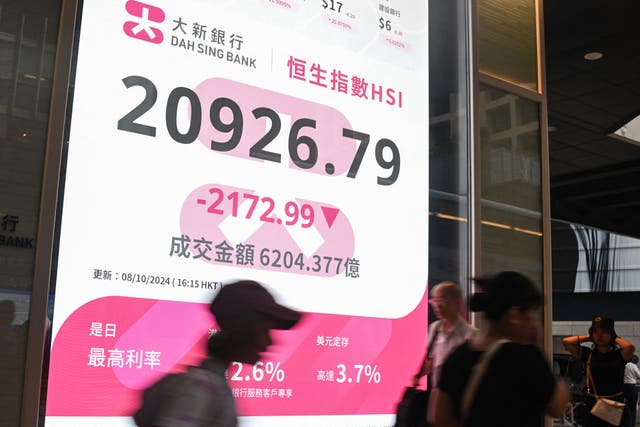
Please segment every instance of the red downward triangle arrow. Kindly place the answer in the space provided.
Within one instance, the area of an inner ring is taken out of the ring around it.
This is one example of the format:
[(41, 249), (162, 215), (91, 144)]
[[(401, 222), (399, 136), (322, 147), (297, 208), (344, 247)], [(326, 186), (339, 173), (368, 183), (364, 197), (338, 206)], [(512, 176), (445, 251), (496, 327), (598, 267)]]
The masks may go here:
[(328, 225), (330, 229), (331, 228), (339, 212), (339, 210), (340, 209), (321, 206), (321, 209)]

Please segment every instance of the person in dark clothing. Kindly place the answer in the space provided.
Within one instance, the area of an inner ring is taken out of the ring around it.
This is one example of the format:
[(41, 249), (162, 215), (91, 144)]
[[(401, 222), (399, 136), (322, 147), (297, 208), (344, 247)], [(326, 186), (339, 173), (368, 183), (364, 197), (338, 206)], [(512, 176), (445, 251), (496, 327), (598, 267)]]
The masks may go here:
[[(482, 292), (474, 294), (470, 301), (472, 310), (484, 313), (487, 323), (478, 336), (457, 348), (450, 356), (443, 366), (440, 382), (440, 391), (436, 405), (435, 427), (510, 427), (516, 425), (522, 427), (540, 427), (544, 412), (558, 418), (566, 410), (569, 399), (569, 392), (565, 383), (553, 375), (544, 355), (534, 343), (538, 341), (539, 319), (538, 310), (543, 301), (541, 293), (527, 278), (517, 272), (503, 272), (491, 277), (475, 279)], [(492, 356), (488, 358), (484, 374), (478, 378), (478, 385), (473, 394), (468, 394), (475, 367), (480, 365), (484, 355), (493, 351)], [(466, 396), (468, 403), (466, 412), (463, 402)]]
[(272, 343), (270, 332), (274, 329), (292, 329), (302, 317), (300, 313), (277, 303), (267, 289), (257, 282), (248, 280), (241, 280), (223, 286), (210, 305), (210, 311), (215, 317), (220, 330), (208, 339), (208, 357), (199, 366), (190, 367), (184, 374), (169, 374), (144, 391), (142, 406), (133, 416), (137, 426), (144, 427), (238, 427), (238, 420), (233, 395), (226, 378), (227, 367), (234, 361), (253, 365), (261, 359), (263, 354)]
[[(593, 407), (597, 397), (604, 397), (621, 402), (625, 401), (623, 391), (625, 364), (632, 359), (635, 349), (634, 345), (629, 341), (616, 335), (614, 324), (614, 320), (598, 314), (593, 320), (588, 335), (578, 336), (571, 336), (563, 338), (563, 344), (566, 350), (590, 367), (592, 379), (587, 381), (588, 386), (587, 393), (589, 397), (589, 408)], [(589, 413), (586, 422), (586, 427), (610, 427), (610, 424)], [(621, 425), (626, 425), (629, 414), (625, 407)], [(592, 342), (592, 347), (581, 346), (581, 343)]]

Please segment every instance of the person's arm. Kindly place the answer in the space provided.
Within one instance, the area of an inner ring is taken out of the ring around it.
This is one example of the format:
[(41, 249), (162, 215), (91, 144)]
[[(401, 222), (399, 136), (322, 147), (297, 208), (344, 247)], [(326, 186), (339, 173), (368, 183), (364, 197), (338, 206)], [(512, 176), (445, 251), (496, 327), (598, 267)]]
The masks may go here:
[(621, 353), (622, 358), (627, 362), (631, 360), (633, 356), (635, 351), (635, 347), (632, 342), (618, 336), (615, 340), (616, 344), (620, 347)]
[(417, 372), (413, 377), (412, 386), (417, 387), (418, 386), (420, 379), (426, 375), (431, 374), (431, 361), (429, 355), (429, 347), (434, 344), (434, 338), (432, 334), (436, 333), (437, 321), (432, 324), (428, 329), (428, 335), (427, 346), (425, 350), (425, 354), (421, 364), (420, 365)]
[(461, 427), (460, 421), (456, 419), (454, 412), (454, 408), (452, 400), (447, 393), (440, 390), (437, 394), (435, 417), (435, 427)]
[(424, 376), (428, 374), (430, 374), (431, 369), (431, 365), (430, 360), (428, 357), (428, 352), (425, 352), (425, 355), (417, 373), (413, 376), (413, 383), (412, 383), (414, 387), (418, 386), (420, 379)]
[(557, 378), (553, 394), (551, 399), (548, 403), (545, 408), (545, 412), (549, 415), (555, 418), (559, 418), (563, 416), (567, 409), (570, 402), (571, 396), (567, 385), (564, 380)]
[(575, 336), (570, 336), (563, 338), (563, 344), (564, 348), (576, 358), (581, 360), (582, 352), (581, 343), (591, 341), (591, 337), (588, 335), (579, 336), (577, 335)]
[(634, 377), (635, 377), (636, 381), (636, 383), (640, 382), (640, 368), (635, 364), (631, 364), (630, 368)]

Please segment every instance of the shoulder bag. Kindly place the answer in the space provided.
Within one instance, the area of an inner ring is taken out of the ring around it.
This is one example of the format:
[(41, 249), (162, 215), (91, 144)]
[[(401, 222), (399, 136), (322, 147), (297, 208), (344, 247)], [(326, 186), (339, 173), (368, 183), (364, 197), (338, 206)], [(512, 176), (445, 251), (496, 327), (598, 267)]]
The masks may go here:
[(596, 398), (596, 402), (591, 410), (591, 414), (613, 425), (618, 426), (620, 425), (624, 410), (626, 404), (609, 399), (607, 397), (615, 397), (620, 395), (622, 393), (606, 396), (599, 396), (596, 390), (595, 382), (593, 380), (590, 367), (591, 358), (593, 353), (591, 351), (587, 363), (587, 388), (588, 392), (593, 391), (592, 395)]
[[(429, 375), (427, 379), (428, 387), (426, 391), (415, 387), (406, 387), (401, 400), (397, 405), (395, 427), (427, 427), (427, 412), (428, 402), (431, 390)], [(437, 326), (433, 334), (429, 337), (425, 362), (429, 358), (435, 341), (439, 333)]]

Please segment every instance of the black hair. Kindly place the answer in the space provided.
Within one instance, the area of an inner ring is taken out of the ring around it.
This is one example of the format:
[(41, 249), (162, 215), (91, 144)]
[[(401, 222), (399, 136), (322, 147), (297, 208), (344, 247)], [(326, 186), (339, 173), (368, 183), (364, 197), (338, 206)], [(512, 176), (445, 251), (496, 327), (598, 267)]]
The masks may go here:
[(484, 312), (486, 318), (490, 321), (499, 321), (507, 311), (512, 307), (518, 307), (523, 310), (527, 310), (541, 306), (543, 302), (543, 298), (542, 294), (532, 282), (522, 274), (511, 271), (505, 271), (492, 276), (476, 278), (474, 279), (481, 291), (471, 296), (470, 303), (471, 310), (477, 312)]
[(227, 359), (233, 359), (237, 356), (237, 352), (251, 342), (255, 332), (247, 329), (247, 333), (243, 334), (236, 331), (222, 330), (211, 335), (208, 340), (207, 345), (208, 356), (214, 356), (224, 360)]
[(209, 357), (210, 356), (216, 356), (222, 359), (230, 358), (234, 356), (233, 354), (233, 347), (231, 344), (231, 338), (228, 333), (221, 331), (215, 333), (208, 338), (207, 347)]
[(590, 336), (593, 340), (593, 332), (594, 328), (601, 328), (607, 331), (611, 334), (611, 340), (610, 344), (613, 345), (615, 344), (615, 340), (618, 336), (615, 330), (615, 322), (612, 318), (602, 315), (598, 315), (593, 318), (592, 323), (588, 331)]
[(208, 356), (216, 356), (220, 358), (233, 358), (238, 350), (254, 340), (259, 330), (263, 329), (268, 317), (259, 312), (249, 312), (240, 317), (233, 318), (228, 324), (227, 327), (220, 330), (210, 336), (207, 343)]

